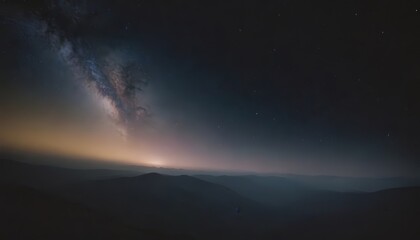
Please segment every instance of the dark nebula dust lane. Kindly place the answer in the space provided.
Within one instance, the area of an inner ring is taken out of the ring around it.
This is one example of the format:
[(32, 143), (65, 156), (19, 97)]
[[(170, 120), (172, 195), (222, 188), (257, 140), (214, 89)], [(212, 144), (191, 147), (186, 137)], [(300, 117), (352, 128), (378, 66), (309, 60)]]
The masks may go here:
[(0, 120), (0, 148), (96, 159), (115, 163), (193, 169), (266, 173), (290, 173), (322, 175), (368, 176), (418, 176), (420, 172), (419, 110), (420, 100), (416, 87), (419, 80), (420, 5), (413, 0), (401, 4), (391, 1), (357, 1), (345, 4), (326, 1), (226, 1), (220, 4), (209, 1), (97, 1), (49, 0), (32, 2), (7, 0), (0, 3), (1, 54), (0, 59), (0, 109), (3, 115)]

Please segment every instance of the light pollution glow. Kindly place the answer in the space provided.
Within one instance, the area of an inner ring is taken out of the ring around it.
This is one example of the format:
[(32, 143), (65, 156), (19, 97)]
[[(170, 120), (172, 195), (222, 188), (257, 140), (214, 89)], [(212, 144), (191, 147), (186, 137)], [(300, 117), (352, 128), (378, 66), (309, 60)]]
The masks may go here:
[[(45, 116), (36, 110), (29, 113), (5, 117), (0, 120), (0, 147), (11, 149), (81, 158), (82, 159), (95, 159), (122, 164), (151, 166), (156, 167), (179, 167), (186, 168), (203, 167), (199, 161), (186, 161), (185, 154), (180, 154), (180, 149), (176, 146), (172, 147), (168, 147), (168, 143), (164, 144), (154, 136), (149, 134), (145, 131), (144, 139), (137, 138), (135, 141), (128, 141), (116, 131), (113, 122), (105, 117), (98, 119), (94, 123), (77, 119), (63, 119), (49, 115)], [(182, 157), (178, 157), (174, 150), (175, 149)], [(185, 160), (176, 161), (181, 158)], [(154, 143), (152, 139), (156, 139)]]

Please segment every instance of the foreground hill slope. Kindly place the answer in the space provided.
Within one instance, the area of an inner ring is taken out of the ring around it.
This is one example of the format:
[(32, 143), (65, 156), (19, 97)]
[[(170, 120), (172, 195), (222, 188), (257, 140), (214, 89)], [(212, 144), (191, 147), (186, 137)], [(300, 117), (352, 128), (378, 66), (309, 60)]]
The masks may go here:
[(302, 201), (296, 203), (285, 211), (293, 212), (296, 217), (289, 222), (286, 227), (279, 229), (272, 239), (355, 239), (419, 239), (420, 235), (420, 187), (409, 187), (405, 188), (400, 188), (384, 190), (372, 193), (360, 193), (356, 194), (340, 193), (319, 196), (315, 198)]
[(0, 185), (0, 218), (2, 225), (0, 229), (0, 239), (47, 239), (87, 239), (91, 240), (114, 239), (139, 239), (152, 240), (175, 239), (189, 239), (184, 236), (166, 235), (160, 233), (148, 231), (136, 228), (118, 221), (107, 215), (96, 211), (77, 203), (71, 202), (56, 196), (26, 187), (6, 185)]
[(160, 228), (175, 232), (189, 232), (196, 236), (204, 236), (208, 239), (224, 236), (235, 237), (242, 235), (241, 229), (249, 227), (259, 228), (262, 223), (257, 220), (267, 217), (262, 215), (271, 212), (262, 206), (240, 195), (226, 187), (188, 176), (171, 176), (151, 173), (135, 177), (129, 177), (105, 180), (91, 181), (71, 186), (65, 189), (64, 194), (68, 197), (103, 211), (109, 212), (119, 217), (153, 229)]

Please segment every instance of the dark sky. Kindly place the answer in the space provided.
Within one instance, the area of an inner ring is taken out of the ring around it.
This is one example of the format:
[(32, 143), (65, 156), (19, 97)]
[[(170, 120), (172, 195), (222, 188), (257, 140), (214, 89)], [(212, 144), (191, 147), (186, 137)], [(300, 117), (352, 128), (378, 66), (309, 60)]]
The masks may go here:
[(3, 145), (10, 147), (79, 156), (87, 156), (125, 162), (170, 167), (278, 173), (324, 174), (358, 176), (420, 176), (420, 126), (420, 96), (418, 92), (420, 77), (420, 3), (416, 1), (149, 1), (64, 1), (3, 1), (1, 9), (1, 47), (2, 107), (7, 116), (2, 121)]

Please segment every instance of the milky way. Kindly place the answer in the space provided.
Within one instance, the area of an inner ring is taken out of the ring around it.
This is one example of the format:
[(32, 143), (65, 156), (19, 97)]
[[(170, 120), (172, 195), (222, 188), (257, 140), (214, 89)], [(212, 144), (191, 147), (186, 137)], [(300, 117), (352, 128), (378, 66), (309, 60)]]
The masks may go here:
[(99, 99), (107, 113), (114, 123), (120, 133), (126, 138), (128, 129), (136, 122), (141, 121), (147, 114), (146, 108), (141, 106), (138, 96), (147, 82), (140, 64), (135, 60), (129, 58), (125, 52), (117, 49), (108, 49), (108, 54), (105, 56), (95, 53), (95, 45), (77, 34), (73, 29), (77, 29), (89, 22), (89, 14), (86, 7), (86, 4), (74, 3), (67, 1), (59, 1), (58, 3), (50, 4), (47, 11), (41, 14), (37, 13), (30, 13), (28, 17), (14, 21), (24, 27), (25, 31), (30, 34), (34, 34), (40, 36), (46, 40), (52, 49), (68, 66), (74, 74), (74, 79), (80, 81), (93, 95)]

